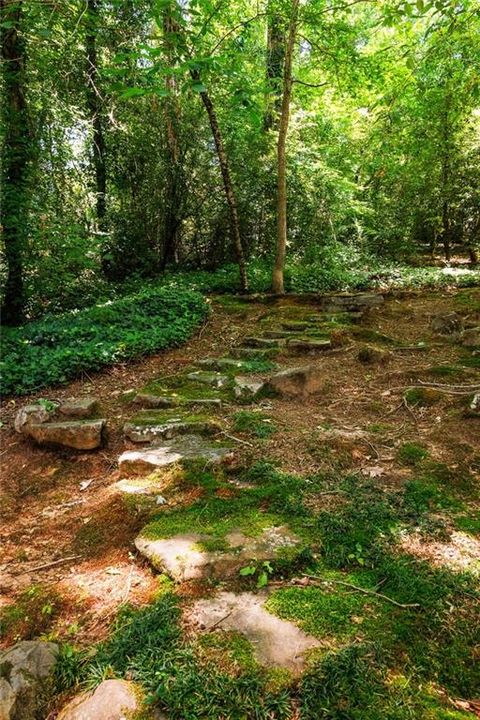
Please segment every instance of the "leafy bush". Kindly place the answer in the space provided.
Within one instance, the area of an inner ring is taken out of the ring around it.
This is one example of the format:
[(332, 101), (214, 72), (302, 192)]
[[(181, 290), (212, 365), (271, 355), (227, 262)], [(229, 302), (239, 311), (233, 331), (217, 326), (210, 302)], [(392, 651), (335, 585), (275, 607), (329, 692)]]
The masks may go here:
[(146, 353), (150, 353), (180, 344), (185, 341), (208, 314), (208, 306), (198, 293), (182, 288), (147, 288), (137, 294), (80, 311), (76, 311), (32, 322), (18, 329), (8, 329), (4, 331), (1, 391), (5, 394), (24, 394), (52, 384), (65, 382), (82, 371), (96, 370), (106, 365)]

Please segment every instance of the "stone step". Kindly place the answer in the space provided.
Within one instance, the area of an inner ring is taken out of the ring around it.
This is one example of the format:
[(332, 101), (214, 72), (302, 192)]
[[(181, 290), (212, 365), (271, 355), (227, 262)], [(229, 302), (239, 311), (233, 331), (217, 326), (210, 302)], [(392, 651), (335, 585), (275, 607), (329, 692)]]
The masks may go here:
[(23, 428), (22, 432), (40, 445), (51, 445), (65, 447), (80, 450), (90, 450), (95, 449), (101, 446), (103, 442), (103, 436), (106, 423), (106, 419), (99, 419), (97, 420), (85, 420), (58, 422), (30, 423)]
[(287, 331), (302, 332), (312, 326), (308, 321), (292, 320), (287, 321), (283, 321), (281, 324), (283, 329)]
[(234, 382), (234, 396), (238, 401), (249, 402), (259, 397), (265, 389), (265, 382), (262, 380), (256, 379), (246, 376), (236, 376)]
[(287, 369), (271, 375), (266, 383), (266, 391), (282, 396), (289, 397), (303, 397), (314, 394), (320, 391), (323, 385), (324, 375), (320, 370), (311, 365), (304, 366)]
[(327, 295), (319, 298), (318, 301), (321, 307), (324, 312), (360, 312), (369, 309), (379, 307), (384, 303), (384, 299), (383, 295), (374, 293), (346, 293), (337, 295)]
[(187, 379), (205, 385), (218, 389), (225, 388), (230, 384), (230, 377), (221, 373), (199, 370), (187, 374)]
[(224, 542), (225, 550), (206, 550), (207, 545), (219, 539), (206, 534), (187, 533), (165, 538), (155, 536), (161, 529), (161, 519), (146, 526), (135, 541), (136, 548), (159, 572), (165, 572), (178, 582), (211, 577), (222, 578), (236, 576), (240, 569), (251, 562), (268, 561), (273, 562), (284, 554), (285, 550), (291, 551), (296, 549), (300, 552), (303, 548), (302, 542), (286, 526), (266, 528), (259, 537), (247, 537), (240, 528), (225, 535)]
[(251, 642), (256, 659), (262, 666), (283, 668), (295, 675), (299, 674), (305, 669), (307, 652), (321, 645), (319, 640), (301, 630), (294, 623), (279, 618), (269, 612), (265, 606), (269, 596), (267, 591), (253, 593), (249, 592), (236, 593), (223, 591), (212, 597), (197, 600), (186, 612), (187, 623), (191, 625), (198, 631), (208, 632), (210, 628), (218, 626), (224, 630), (242, 633)]
[(139, 451), (126, 451), (119, 458), (119, 467), (121, 471), (129, 476), (150, 473), (157, 469), (185, 460), (200, 461), (211, 464), (217, 464), (230, 461), (234, 455), (232, 448), (226, 443), (194, 435), (186, 435), (172, 439), (170, 442), (159, 445), (154, 445)]
[(364, 311), (353, 311), (351, 312), (329, 313), (319, 313), (307, 317), (308, 321), (312, 323), (316, 323), (320, 324), (324, 323), (333, 322), (341, 324), (347, 323), (348, 324), (355, 324), (361, 321), (364, 316)]
[(255, 360), (263, 360), (272, 359), (276, 357), (280, 351), (279, 347), (258, 348), (246, 347), (237, 347), (231, 349), (230, 354), (235, 358)]
[(259, 349), (266, 348), (278, 348), (281, 343), (278, 339), (272, 339), (264, 337), (255, 337), (251, 336), (249, 337), (245, 337), (242, 343), (242, 347)]
[(167, 440), (177, 436), (186, 434), (203, 435), (213, 434), (219, 431), (220, 427), (218, 422), (210, 417), (202, 414), (188, 414), (184, 412), (172, 410), (157, 411), (149, 410), (141, 410), (131, 420), (124, 425), (124, 436), (133, 442), (149, 442), (160, 439)]
[(195, 398), (183, 396), (181, 393), (174, 393), (172, 390), (171, 394), (159, 395), (141, 392), (136, 395), (134, 399), (135, 403), (145, 408), (155, 409), (156, 408), (162, 408), (166, 409), (180, 407), (194, 407), (199, 406), (222, 407), (222, 399), (219, 397), (207, 397)]
[(247, 372), (248, 364), (240, 359), (231, 358), (227, 357), (225, 358), (208, 358), (202, 359), (194, 363), (197, 367), (204, 368), (215, 371), (224, 371), (239, 372), (243, 371)]
[(305, 352), (312, 353), (330, 350), (332, 346), (330, 340), (324, 339), (301, 338), (287, 339), (286, 345), (288, 350), (297, 353), (301, 353)]

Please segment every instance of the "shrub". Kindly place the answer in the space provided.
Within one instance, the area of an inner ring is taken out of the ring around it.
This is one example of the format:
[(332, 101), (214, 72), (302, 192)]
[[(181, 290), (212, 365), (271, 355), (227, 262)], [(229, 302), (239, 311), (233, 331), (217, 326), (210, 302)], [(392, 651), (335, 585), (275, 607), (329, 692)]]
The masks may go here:
[(145, 353), (150, 353), (180, 344), (185, 341), (208, 314), (208, 307), (201, 295), (190, 290), (172, 287), (148, 288), (133, 295), (84, 310), (72, 312), (32, 322), (18, 329), (8, 329), (4, 331), (1, 394), (25, 394), (52, 384), (64, 382), (83, 371), (97, 370), (104, 366)]

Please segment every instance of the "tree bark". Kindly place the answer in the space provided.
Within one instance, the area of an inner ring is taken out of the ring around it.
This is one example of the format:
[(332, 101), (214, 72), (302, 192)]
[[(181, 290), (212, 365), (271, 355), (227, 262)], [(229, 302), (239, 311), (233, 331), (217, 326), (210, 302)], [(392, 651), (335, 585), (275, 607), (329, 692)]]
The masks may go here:
[[(182, 202), (182, 192), (184, 188), (180, 158), (180, 147), (178, 135), (178, 125), (180, 110), (176, 97), (176, 83), (173, 75), (167, 75), (165, 82), (165, 86), (169, 93), (164, 103), (168, 156), (168, 163), (166, 175), (166, 194), (161, 270), (165, 270), (168, 263), (177, 258), (178, 236), (181, 222), (180, 209)], [(164, 6), (163, 14), (163, 25), (166, 63), (171, 66), (173, 62), (173, 44), (172, 39), (178, 25), (174, 19), (175, 3)]]
[(299, 0), (292, 0), (292, 6), (285, 57), (283, 80), (283, 90), (277, 148), (277, 241), (276, 254), (272, 277), (272, 289), (275, 294), (284, 294), (284, 269), (286, 253), (287, 233), (287, 196), (286, 173), (286, 143), (289, 121), (292, 86), (292, 66), (297, 27)]
[(93, 133), (92, 142), (92, 151), (95, 176), (96, 202), (96, 215), (99, 232), (105, 232), (106, 200), (106, 148), (102, 115), (102, 100), (99, 87), (97, 47), (97, 35), (99, 20), (99, 0), (87, 0), (86, 32), (85, 39), (86, 52), (87, 100), (87, 105), (91, 120)]
[(442, 132), (442, 230), (441, 237), (444, 249), (445, 258), (447, 262), (451, 260), (451, 233), (450, 210), (450, 190), (451, 158), (449, 118), (450, 112), (450, 97), (447, 95), (444, 114)]
[[(223, 139), (214, 107), (210, 97), (206, 90), (202, 90), (200, 93), (203, 104), (207, 112), (221, 170), (225, 194), (229, 208), (231, 229), (237, 261), (239, 267), (241, 292), (248, 292), (248, 280), (244, 253), (241, 238), (238, 210), (233, 184), (231, 178), (227, 155), (224, 146)], [(195, 82), (200, 82), (200, 75), (198, 71), (192, 70), (191, 75)]]
[(285, 57), (285, 34), (281, 17), (273, 11), (268, 13), (267, 20), (267, 47), (266, 66), (267, 98), (266, 109), (264, 119), (264, 129), (266, 132), (273, 129), (278, 129), (278, 122), (281, 109), (282, 87), (282, 80)]
[(27, 105), (25, 95), (25, 85), (26, 47), (22, 32), (23, 3), (18, 0), (0, 0), (2, 25), (1, 32), (1, 52), (5, 95), (2, 105), (4, 132), (1, 198), (2, 223), (4, 250), (7, 273), (2, 308), (2, 324), (14, 326), (21, 324), (24, 319), (24, 294), (23, 261), (28, 209), (27, 179), (30, 148), (30, 138)]

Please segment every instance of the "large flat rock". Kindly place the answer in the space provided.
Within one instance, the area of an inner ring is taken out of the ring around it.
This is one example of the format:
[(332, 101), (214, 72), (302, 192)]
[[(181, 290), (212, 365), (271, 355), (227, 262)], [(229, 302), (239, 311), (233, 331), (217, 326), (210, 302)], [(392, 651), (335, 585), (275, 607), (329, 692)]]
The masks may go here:
[(198, 631), (208, 631), (213, 627), (224, 630), (232, 630), (242, 633), (252, 643), (255, 655), (260, 664), (271, 667), (282, 667), (295, 674), (301, 673), (305, 666), (308, 651), (320, 645), (317, 639), (306, 634), (293, 623), (278, 618), (267, 611), (264, 606), (267, 597), (267, 593), (254, 593), (246, 592), (238, 594), (231, 592), (222, 592), (212, 598), (198, 600), (188, 612), (188, 619)]
[(126, 451), (119, 457), (119, 467), (121, 471), (128, 475), (144, 474), (163, 467), (186, 460), (200, 460), (212, 464), (218, 464), (233, 458), (233, 449), (224, 444), (216, 443), (203, 437), (191, 435), (176, 438), (169, 442), (162, 445), (149, 447), (138, 451)]
[(222, 407), (222, 401), (220, 397), (214, 397), (212, 392), (212, 397), (188, 397), (178, 392), (172, 392), (168, 394), (161, 395), (145, 392), (140, 392), (135, 395), (134, 402), (144, 408), (153, 409), (168, 409), (180, 407)]
[(213, 371), (199, 370), (187, 374), (187, 379), (194, 382), (204, 384), (216, 389), (226, 388), (229, 384), (230, 379), (229, 376)]
[(124, 425), (124, 434), (126, 438), (136, 443), (143, 443), (158, 440), (168, 440), (178, 436), (187, 434), (202, 435), (214, 434), (219, 431), (220, 427), (218, 422), (206, 415), (183, 412), (179, 409), (171, 411), (167, 410), (163, 411), (141, 410), (129, 422)]
[(301, 396), (304, 397), (319, 392), (323, 383), (323, 378), (319, 370), (310, 364), (305, 366), (288, 369), (271, 375), (267, 383), (267, 389), (282, 396), (291, 397)]
[(103, 433), (106, 423), (106, 419), (99, 419), (97, 420), (89, 420), (58, 422), (29, 423), (23, 427), (23, 432), (40, 445), (53, 445), (66, 447), (81, 450), (89, 450), (97, 448), (101, 446), (103, 441)]
[(225, 538), (226, 550), (218, 551), (207, 551), (203, 545), (215, 539), (210, 536), (192, 533), (181, 534), (168, 538), (154, 539), (155, 522), (145, 528), (135, 541), (138, 551), (147, 558), (157, 570), (167, 573), (178, 582), (209, 577), (221, 578), (236, 575), (240, 569), (251, 561), (274, 561), (286, 549), (301, 548), (301, 541), (286, 527), (267, 527), (259, 537), (248, 537), (240, 530), (229, 533)]

